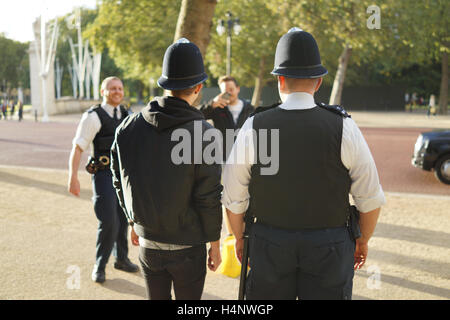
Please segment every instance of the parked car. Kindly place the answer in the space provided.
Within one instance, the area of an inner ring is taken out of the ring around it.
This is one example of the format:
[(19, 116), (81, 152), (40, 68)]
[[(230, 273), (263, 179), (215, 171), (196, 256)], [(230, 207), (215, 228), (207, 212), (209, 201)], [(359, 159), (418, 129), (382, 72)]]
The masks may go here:
[(434, 170), (435, 176), (442, 182), (446, 184), (450, 184), (450, 130), (438, 130), (440, 131), (425, 132), (420, 134), (417, 139), (414, 149), (414, 153), (412, 157), (412, 165), (413, 165), (424, 170), (430, 171)]

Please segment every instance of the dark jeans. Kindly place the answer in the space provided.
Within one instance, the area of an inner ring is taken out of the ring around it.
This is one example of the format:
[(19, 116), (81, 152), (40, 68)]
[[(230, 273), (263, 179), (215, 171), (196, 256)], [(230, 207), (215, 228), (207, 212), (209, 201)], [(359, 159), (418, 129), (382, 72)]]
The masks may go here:
[(104, 269), (112, 252), (117, 260), (123, 260), (127, 258), (128, 254), (128, 250), (127, 235), (128, 225), (126, 217), (120, 205), (114, 188), (112, 182), (112, 174), (110, 170), (106, 169), (98, 172), (92, 176), (93, 190), (93, 195), (94, 211), (99, 222), (97, 235), (96, 250), (96, 263), (100, 269)]
[(295, 299), (316, 300), (338, 300), (351, 299), (354, 273), (353, 266), (355, 245), (346, 227), (325, 229), (296, 231), (287, 231), (256, 224), (251, 229), (249, 247), (250, 266), (251, 268), (247, 284), (247, 300), (274, 300), (278, 299), (287, 300)]
[(175, 296), (177, 300), (200, 300), (203, 291), (206, 274), (206, 245), (200, 245), (190, 248), (170, 251), (168, 250), (157, 250), (140, 247), (140, 253), (139, 258), (142, 268), (142, 272), (145, 279), (148, 299), (153, 300), (171, 300), (171, 288), (173, 282)]

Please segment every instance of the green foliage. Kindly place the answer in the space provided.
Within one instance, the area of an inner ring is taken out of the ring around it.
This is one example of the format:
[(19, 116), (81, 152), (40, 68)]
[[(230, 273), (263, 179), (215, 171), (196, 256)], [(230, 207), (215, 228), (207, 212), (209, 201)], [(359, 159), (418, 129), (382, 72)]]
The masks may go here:
[(29, 86), (29, 65), (28, 52), (29, 43), (23, 43), (6, 38), (3, 34), (0, 34), (0, 85), (6, 87), (3, 89), (14, 88), (21, 86), (25, 88)]
[(98, 15), (94, 23), (90, 25), (84, 33), (99, 50), (108, 48), (110, 54), (114, 59), (115, 64), (122, 69), (125, 77), (132, 79), (138, 79), (145, 83), (151, 78), (157, 79), (161, 73), (161, 65), (165, 50), (172, 43), (181, 2), (177, 0), (156, 1), (152, 0), (123, 0), (119, 3), (115, 0), (103, 0), (100, 6)]
[(262, 73), (265, 82), (275, 79), (270, 73), (273, 69), (274, 54), (276, 45), (280, 37), (283, 33), (281, 26), (275, 22), (280, 21), (281, 17), (279, 13), (273, 11), (268, 1), (260, 0), (242, 0), (240, 1), (222, 1), (218, 2), (213, 22), (212, 35), (206, 56), (207, 66), (213, 77), (217, 78), (226, 73), (226, 34), (219, 36), (215, 30), (219, 19), (227, 20), (225, 13), (230, 10), (235, 18), (239, 18), (242, 30), (239, 35), (232, 35), (232, 75), (235, 76), (241, 85), (250, 87), (255, 84), (255, 79), (260, 71), (261, 67), (261, 60), (263, 59)]

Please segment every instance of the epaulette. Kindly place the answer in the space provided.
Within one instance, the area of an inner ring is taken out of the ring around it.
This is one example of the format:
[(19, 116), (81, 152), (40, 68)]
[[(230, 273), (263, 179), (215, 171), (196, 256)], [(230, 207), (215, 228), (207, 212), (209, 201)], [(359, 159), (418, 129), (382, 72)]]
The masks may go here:
[(278, 102), (270, 106), (261, 106), (256, 108), (254, 112), (250, 114), (250, 116), (254, 116), (255, 114), (267, 111), (276, 107), (282, 104), (280, 103), (282, 102)]
[(334, 113), (339, 115), (345, 118), (351, 118), (351, 116), (347, 113), (345, 109), (338, 105), (328, 105), (321, 102), (317, 103), (318, 106), (323, 108)]
[(101, 108), (101, 104), (96, 104), (98, 105), (94, 105), (90, 107), (87, 111), (89, 113), (91, 113), (95, 111), (95, 109), (99, 108), (100, 106)]

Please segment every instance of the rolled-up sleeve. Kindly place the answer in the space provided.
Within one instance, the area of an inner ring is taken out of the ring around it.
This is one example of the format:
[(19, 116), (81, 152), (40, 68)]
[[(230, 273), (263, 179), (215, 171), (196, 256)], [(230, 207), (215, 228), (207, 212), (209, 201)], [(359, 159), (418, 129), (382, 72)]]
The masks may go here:
[(369, 148), (360, 130), (354, 121), (350, 118), (345, 118), (344, 122), (342, 139), (341, 156), (344, 166), (348, 169), (352, 182), (350, 192), (357, 208), (361, 212), (368, 212), (378, 208), (386, 203), (385, 196), (380, 183), (376, 166)]
[(244, 124), (239, 132), (230, 154), (224, 167), (223, 174), (223, 185), (224, 189), (222, 197), (222, 204), (233, 213), (238, 214), (244, 214), (248, 208), (250, 196), (248, 190), (248, 188), (251, 176), (251, 168), (254, 161), (253, 128), (253, 117), (249, 117)]
[(78, 145), (83, 151), (87, 150), (94, 139), (96, 135), (101, 129), (101, 123), (95, 111), (90, 113), (86, 112), (83, 114), (77, 129), (76, 134), (73, 140), (73, 145)]

